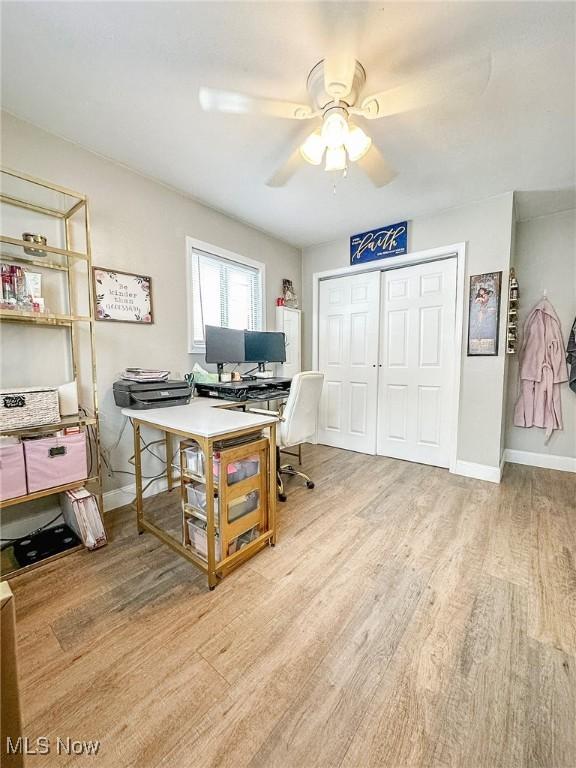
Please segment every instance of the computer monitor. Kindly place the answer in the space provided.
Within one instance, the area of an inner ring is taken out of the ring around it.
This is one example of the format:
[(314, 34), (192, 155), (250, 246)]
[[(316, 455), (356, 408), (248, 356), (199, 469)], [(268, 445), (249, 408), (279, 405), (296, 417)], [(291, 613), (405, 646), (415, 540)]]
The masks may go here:
[(281, 332), (267, 332), (245, 331), (245, 361), (257, 363), (282, 363), (286, 361), (286, 349), (285, 334)]
[(230, 329), (221, 327), (205, 325), (205, 340), (206, 354), (205, 358), (207, 363), (215, 363), (220, 365), (226, 363), (240, 363), (245, 361), (245, 339), (243, 330)]

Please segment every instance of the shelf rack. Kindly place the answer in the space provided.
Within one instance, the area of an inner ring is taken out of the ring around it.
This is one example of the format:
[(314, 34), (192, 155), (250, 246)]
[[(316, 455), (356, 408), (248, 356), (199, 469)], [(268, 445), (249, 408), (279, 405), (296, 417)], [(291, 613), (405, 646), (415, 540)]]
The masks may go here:
[[(270, 440), (257, 432), (250, 441), (233, 447), (219, 448), (217, 452), (220, 468), (218, 480), (214, 475), (212, 483), (207, 483), (207, 476), (194, 473), (188, 469), (185, 456), (188, 448), (200, 445), (194, 440), (182, 441), (180, 445), (180, 463), (182, 518), (182, 543), (194, 562), (206, 571), (208, 564), (208, 551), (212, 550), (215, 554), (214, 572), (221, 578), (258, 550), (261, 544), (266, 543), (270, 535), (271, 521), (269, 515), (268, 492), (268, 481), (270, 466)], [(189, 517), (198, 520), (205, 526), (206, 546), (205, 555), (196, 548), (191, 540), (188, 525)], [(257, 461), (257, 467), (252, 475), (229, 483), (228, 466), (247, 461)], [(186, 487), (191, 483), (194, 487), (203, 486), (206, 491), (206, 510), (188, 502)], [(235, 504), (243, 502), (249, 494), (255, 496), (256, 502), (253, 507), (236, 514), (232, 511)], [(241, 536), (251, 533), (255, 534), (245, 551), (236, 547)], [(213, 543), (209, 543), (210, 535), (208, 521), (211, 516), (213, 523)], [(206, 468), (213, 462), (204, 461)], [(216, 498), (218, 502), (218, 513), (216, 514)]]
[(37, 313), (16, 310), (0, 309), (0, 321), (4, 322), (29, 323), (41, 325), (48, 325), (69, 326), (75, 322), (92, 322), (91, 318), (86, 316), (77, 316), (69, 314), (65, 314), (37, 312)]
[(506, 350), (507, 354), (514, 354), (517, 352), (518, 338), (518, 321), (519, 299), (519, 287), (514, 268), (510, 269), (508, 292), (508, 305), (506, 335)]
[[(35, 313), (0, 308), (0, 323), (17, 323), (34, 325), (39, 327), (69, 327), (70, 355), (72, 366), (72, 378), (78, 382), (80, 394), (83, 390), (83, 384), (88, 384), (91, 395), (78, 415), (63, 417), (56, 423), (43, 426), (1, 430), (4, 435), (28, 436), (46, 434), (71, 426), (87, 427), (87, 439), (91, 442), (92, 468), (90, 477), (82, 481), (65, 484), (0, 502), (0, 509), (14, 506), (82, 487), (88, 483), (98, 501), (99, 509), (103, 514), (102, 480), (100, 459), (95, 347), (94, 311), (92, 283), (89, 205), (86, 195), (3, 166), (0, 170), (0, 203), (61, 221), (64, 249), (50, 244), (40, 245), (2, 234), (0, 236), (0, 261), (60, 271), (67, 278), (68, 313)], [(79, 323), (87, 323), (90, 350), (86, 350), (90, 370), (89, 381), (83, 382), (80, 375), (79, 358), (81, 352), (77, 327)], [(88, 316), (75, 311), (78, 294), (77, 277), (72, 266), (79, 262), (85, 264)], [(2, 574), (1, 579), (12, 578), (82, 548), (78, 546), (39, 562)], [(72, 249), (72, 226), (79, 227), (85, 241), (85, 252)], [(34, 255), (27, 254), (25, 248), (36, 250)], [(38, 255), (45, 252), (46, 258)]]

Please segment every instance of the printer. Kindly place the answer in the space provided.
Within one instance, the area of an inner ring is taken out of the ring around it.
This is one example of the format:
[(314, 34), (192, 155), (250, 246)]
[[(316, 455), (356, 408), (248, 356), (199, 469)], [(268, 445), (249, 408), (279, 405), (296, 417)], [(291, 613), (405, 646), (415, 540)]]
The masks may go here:
[(123, 408), (148, 409), (181, 405), (185, 405), (189, 403), (192, 393), (192, 387), (184, 380), (174, 380), (138, 382), (127, 380), (119, 380), (113, 383), (114, 398), (116, 405)]

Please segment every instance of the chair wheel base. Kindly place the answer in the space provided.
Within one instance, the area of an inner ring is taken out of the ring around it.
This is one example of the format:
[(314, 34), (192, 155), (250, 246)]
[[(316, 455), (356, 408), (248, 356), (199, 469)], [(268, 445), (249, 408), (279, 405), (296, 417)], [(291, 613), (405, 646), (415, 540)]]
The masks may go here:
[(312, 481), (308, 481), (307, 480), (306, 485), (308, 489), (312, 489), (315, 487), (315, 483)]
[(287, 497), (286, 494), (282, 493), (281, 493), (279, 494), (278, 495), (278, 500), (281, 502), (285, 502), (287, 501)]

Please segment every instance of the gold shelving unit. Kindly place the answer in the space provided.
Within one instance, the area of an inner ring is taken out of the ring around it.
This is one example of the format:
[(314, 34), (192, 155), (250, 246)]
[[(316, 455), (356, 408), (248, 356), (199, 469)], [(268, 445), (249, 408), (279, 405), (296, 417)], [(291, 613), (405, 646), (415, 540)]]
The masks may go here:
[[(91, 476), (83, 481), (65, 484), (0, 502), (0, 510), (88, 485), (97, 498), (101, 515), (103, 513), (102, 480), (100, 459), (95, 349), (94, 316), (91, 261), (90, 224), (88, 201), (85, 195), (8, 168), (0, 168), (0, 203), (61, 221), (64, 249), (50, 244), (37, 245), (4, 234), (0, 234), (0, 261), (60, 271), (67, 280), (68, 313), (34, 313), (9, 309), (0, 309), (0, 323), (17, 323), (34, 325), (39, 328), (56, 327), (69, 327), (70, 353), (72, 376), (78, 383), (79, 398), (86, 389), (92, 392), (88, 402), (81, 402), (81, 411), (78, 415), (62, 417), (58, 423), (43, 426), (2, 430), (2, 434), (25, 436), (47, 434), (69, 426), (91, 427), (86, 437), (90, 441), (92, 461)], [(87, 296), (83, 297), (89, 310), (88, 315), (77, 312), (79, 286), (74, 266), (79, 262), (84, 264)], [(40, 562), (1, 574), (2, 579), (11, 578), (23, 572), (31, 570), (81, 548), (80, 545)], [(82, 381), (79, 357), (83, 350), (89, 359), (90, 381)], [(77, 328), (82, 323), (88, 327), (89, 349), (81, 350)], [(86, 250), (79, 251), (72, 248), (72, 228), (76, 232), (82, 232)], [(26, 253), (25, 248), (35, 250), (35, 254)]]

